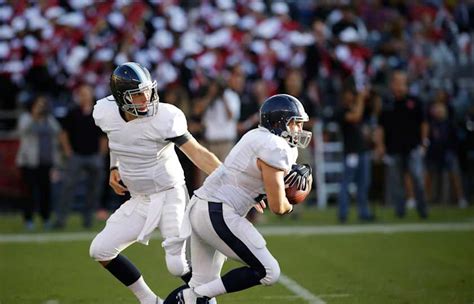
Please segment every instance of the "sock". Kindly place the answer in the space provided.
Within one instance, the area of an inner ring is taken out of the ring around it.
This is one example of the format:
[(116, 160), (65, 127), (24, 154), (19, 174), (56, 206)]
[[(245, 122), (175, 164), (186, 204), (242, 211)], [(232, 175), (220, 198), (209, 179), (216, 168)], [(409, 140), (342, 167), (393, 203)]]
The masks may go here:
[(140, 272), (126, 257), (122, 255), (118, 255), (115, 259), (112, 260), (104, 267), (113, 275), (125, 285), (128, 286), (137, 281), (141, 276)]
[(222, 278), (219, 278), (212, 281), (194, 288), (194, 292), (199, 296), (204, 296), (209, 298), (213, 298), (220, 295), (227, 293), (227, 292), (221, 279)]
[(140, 276), (140, 278), (134, 283), (128, 286), (128, 287), (134, 294), (137, 297), (141, 304), (156, 304), (157, 297), (155, 293), (151, 290), (144, 280), (142, 276)]
[(224, 287), (228, 293), (240, 291), (261, 284), (260, 281), (264, 276), (265, 278), (265, 273), (258, 272), (250, 267), (242, 267), (240, 268), (234, 269), (225, 274), (222, 278), (222, 283)]
[(155, 304), (157, 297), (145, 282), (140, 272), (124, 255), (119, 255), (104, 267), (120, 281), (132, 291), (142, 304)]

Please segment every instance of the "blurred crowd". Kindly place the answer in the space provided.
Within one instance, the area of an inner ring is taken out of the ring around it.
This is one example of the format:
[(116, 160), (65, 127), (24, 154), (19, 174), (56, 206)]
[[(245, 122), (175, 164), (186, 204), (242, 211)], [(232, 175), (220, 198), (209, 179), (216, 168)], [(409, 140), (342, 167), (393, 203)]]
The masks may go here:
[[(62, 122), (77, 103), (78, 88), (87, 85), (95, 99), (109, 95), (109, 77), (116, 65), (128, 61), (135, 61), (148, 68), (158, 83), (161, 102), (177, 104), (187, 116), (190, 131), (222, 159), (241, 135), (258, 124), (258, 108), (265, 98), (277, 92), (291, 94), (302, 101), (311, 119), (306, 127), (311, 130), (314, 124), (320, 122), (325, 126), (332, 121), (336, 122), (343, 137), (351, 127), (362, 135), (363, 149), (356, 144), (354, 150), (344, 152), (346, 157), (363, 150), (370, 152), (368, 162), (393, 163), (392, 153), (387, 137), (378, 140), (377, 128), (387, 131), (393, 126), (385, 119), (394, 99), (393, 74), (402, 70), (406, 87), (405, 108), (410, 111), (412, 102), (421, 111), (415, 123), (428, 126), (426, 136), (420, 134), (410, 148), (422, 146), (424, 169), (442, 174), (432, 174), (420, 185), (419, 175), (401, 160), (401, 169), (407, 172), (404, 182), (406, 200), (434, 200), (433, 185), (448, 174), (459, 206), (465, 206), (474, 193), (470, 193), (474, 172), (474, 1), (415, 0), (411, 1), (387, 0), (300, 0), (296, 1), (226, 0), (180, 1), (176, 0), (110, 1), (74, 0), (2, 1), (0, 6), (0, 111), (15, 111), (27, 108), (38, 95), (44, 96), (53, 115)], [(194, 189), (203, 179), (183, 157), (189, 189)], [(358, 105), (359, 119), (347, 121), (340, 113), (342, 108), (355, 108), (360, 97), (364, 106)], [(359, 216), (363, 219), (372, 219), (371, 215), (362, 204)], [(301, 160), (312, 163), (312, 153), (301, 151)], [(342, 207), (338, 218), (344, 222), (348, 212)], [(370, 177), (358, 188), (370, 188)], [(10, 129), (11, 125), (1, 121), (0, 129)], [(422, 202), (417, 203), (420, 216), (424, 215)], [(405, 137), (402, 133), (398, 138), (404, 146)], [(394, 126), (395, 133), (405, 130)], [(343, 171), (352, 177), (356, 172)], [(403, 115), (398, 124), (404, 124)]]

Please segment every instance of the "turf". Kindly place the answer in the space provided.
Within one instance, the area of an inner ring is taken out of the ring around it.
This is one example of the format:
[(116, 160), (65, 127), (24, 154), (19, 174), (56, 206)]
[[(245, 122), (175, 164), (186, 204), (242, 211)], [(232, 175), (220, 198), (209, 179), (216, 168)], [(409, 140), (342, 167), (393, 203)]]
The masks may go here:
[[(328, 304), (345, 303), (460, 303), (474, 303), (474, 231), (468, 231), (418, 232), (386, 234), (352, 234), (296, 236), (266, 236), (268, 247), (279, 261), (283, 274)], [(0, 303), (38, 303), (53, 304), (76, 303), (137, 303), (132, 294), (88, 256), (89, 240), (45, 243), (0, 243)], [(163, 254), (159, 241), (154, 239), (149, 246), (133, 245), (124, 252), (142, 271), (148, 283), (162, 297), (182, 282), (166, 273)], [(218, 303), (281, 304), (285, 303), (300, 304), (313, 302), (296, 295), (281, 283), (270, 287), (259, 286), (242, 292), (223, 296), (218, 299)], [(334, 223), (335, 210), (319, 211), (315, 209), (304, 210), (297, 219), (268, 216), (262, 225), (294, 225), (329, 224)], [(472, 222), (474, 209), (461, 210), (441, 207), (432, 209), (432, 215), (428, 222)], [(0, 216), (0, 234), (12, 234), (23, 231), (18, 215)], [(405, 222), (421, 223), (413, 213), (403, 220), (394, 219), (390, 210), (380, 210), (378, 223), (401, 224)], [(79, 219), (74, 217), (67, 231), (81, 231)], [(237, 265), (233, 262), (228, 262), (225, 271)], [(353, 219), (348, 225), (359, 223)], [(98, 223), (96, 229), (104, 223)]]

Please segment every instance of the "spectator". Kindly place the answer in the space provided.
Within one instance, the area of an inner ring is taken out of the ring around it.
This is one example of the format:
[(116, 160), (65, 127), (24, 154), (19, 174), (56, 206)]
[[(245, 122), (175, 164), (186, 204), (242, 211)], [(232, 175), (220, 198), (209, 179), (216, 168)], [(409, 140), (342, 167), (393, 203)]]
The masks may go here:
[[(241, 113), (238, 125), (238, 130), (239, 136), (241, 136), (251, 129), (257, 127), (259, 123), (259, 112), (260, 108), (263, 103), (269, 96), (269, 90), (265, 80), (259, 79), (254, 81), (251, 87), (249, 94), (246, 94), (248, 98), (242, 99), (241, 109)], [(247, 102), (242, 102), (245, 100)]]
[(19, 119), (18, 124), (18, 130), (20, 137), (20, 145), (16, 160), (17, 165), (21, 168), (22, 176), (28, 188), (28, 192), (29, 196), (23, 207), (23, 216), (25, 223), (25, 228), (30, 231), (34, 229), (34, 222), (33, 215), (38, 202), (41, 217), (43, 221), (44, 228), (48, 230), (51, 226), (50, 218), (51, 212), (51, 185), (50, 176), (52, 167), (59, 164), (58, 137), (60, 133), (61, 129), (60, 125), (53, 116), (49, 113), (47, 100), (44, 95), (37, 95), (30, 105), (29, 111), (22, 114)]
[(338, 218), (341, 223), (347, 222), (350, 198), (349, 195), (349, 186), (351, 182), (356, 182), (357, 192), (358, 216), (361, 221), (372, 221), (374, 217), (368, 206), (368, 195), (370, 183), (370, 179), (371, 161), (369, 148), (364, 138), (363, 131), (363, 119), (365, 100), (368, 96), (369, 92), (367, 88), (357, 94), (352, 88), (346, 88), (342, 93), (342, 107), (336, 116), (341, 128), (344, 146), (344, 167), (339, 198), (339, 209)]
[(82, 176), (81, 173), (85, 173), (85, 196), (82, 208), (83, 224), (84, 228), (90, 228), (93, 223), (93, 216), (98, 206), (103, 189), (104, 167), (104, 156), (107, 150), (107, 142), (105, 136), (95, 124), (92, 116), (92, 112), (94, 105), (94, 98), (92, 87), (83, 83), (74, 92), (74, 96), (77, 106), (70, 110), (63, 123), (64, 128), (61, 138), (61, 143), (67, 160), (64, 175), (62, 189), (57, 208), (57, 218), (53, 228), (60, 229), (65, 227), (74, 197), (77, 192), (75, 190)]
[(463, 176), (464, 182), (463, 182), (466, 195), (467, 199), (472, 203), (474, 196), (474, 179), (472, 178), (474, 175), (474, 104), (472, 104), (465, 115), (464, 120), (462, 126), (462, 138), (460, 142), (460, 158), (461, 168)]
[(216, 79), (210, 86), (207, 94), (202, 100), (203, 116), (202, 121), (204, 129), (204, 139), (209, 150), (215, 154), (220, 159), (224, 159), (232, 148), (237, 138), (237, 124), (240, 114), (240, 108), (241, 104), (239, 95), (242, 91), (245, 78), (244, 77), (241, 67), (237, 65), (230, 69), (230, 76), (227, 84), (220, 79)]
[(422, 219), (428, 216), (425, 198), (425, 192), (423, 180), (423, 167), (424, 155), (429, 144), (428, 131), (428, 125), (420, 101), (415, 97), (408, 94), (408, 82), (406, 72), (397, 70), (392, 73), (390, 80), (390, 94), (385, 100), (379, 120), (376, 139), (376, 153), (378, 157), (385, 155), (386, 171), (385, 183), (386, 198), (395, 205), (395, 212), (397, 217), (403, 218), (406, 212), (403, 177), (405, 172), (409, 173), (413, 180), (418, 214)]
[[(456, 130), (453, 123), (449, 118), (447, 106), (445, 103), (438, 101), (432, 104), (430, 113), (432, 118), (430, 121), (430, 145), (427, 152), (427, 190), (432, 190), (431, 181), (433, 177), (437, 177), (440, 182), (444, 173), (447, 172), (451, 180), (455, 196), (458, 201), (458, 206), (462, 208), (467, 207), (467, 202), (464, 196), (461, 179), (459, 163), (457, 155), (457, 137)], [(442, 188), (440, 183), (437, 189)]]
[(353, 8), (349, 5), (343, 5), (340, 9), (332, 12), (328, 19), (329, 26), (334, 37), (339, 37), (342, 32), (347, 29), (350, 28), (354, 29), (361, 38), (365, 40), (367, 36), (367, 30), (363, 20), (358, 17), (355, 13)]

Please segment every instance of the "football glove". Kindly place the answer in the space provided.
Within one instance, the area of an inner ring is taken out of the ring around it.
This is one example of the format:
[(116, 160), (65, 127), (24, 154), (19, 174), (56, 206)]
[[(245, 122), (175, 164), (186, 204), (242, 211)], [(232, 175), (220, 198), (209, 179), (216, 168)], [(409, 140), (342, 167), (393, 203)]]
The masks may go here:
[(312, 174), (312, 167), (308, 164), (293, 164), (291, 169), (288, 174), (284, 177), (285, 187), (291, 187), (296, 186), (298, 190), (305, 191), (309, 186), (309, 180)]

